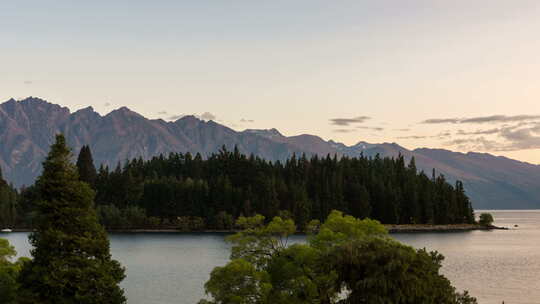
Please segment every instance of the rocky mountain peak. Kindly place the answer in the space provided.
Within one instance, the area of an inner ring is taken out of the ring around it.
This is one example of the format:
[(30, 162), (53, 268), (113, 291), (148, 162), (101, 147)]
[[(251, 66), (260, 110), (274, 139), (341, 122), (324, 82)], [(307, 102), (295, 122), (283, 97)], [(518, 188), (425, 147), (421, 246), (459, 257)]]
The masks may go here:
[(280, 138), (284, 137), (276, 128), (272, 128), (270, 129), (246, 129), (244, 132), (252, 134), (255, 134), (264, 137), (272, 139), (273, 138)]
[(75, 112), (74, 114), (77, 113), (93, 113), (95, 112), (93, 107), (92, 106), (88, 106), (88, 107), (81, 109)]
[(129, 116), (138, 116), (142, 117), (143, 116), (133, 111), (127, 107), (125, 106), (123, 106), (119, 108), (112, 111), (105, 116), (113, 116), (117, 117), (122, 116), (126, 117)]

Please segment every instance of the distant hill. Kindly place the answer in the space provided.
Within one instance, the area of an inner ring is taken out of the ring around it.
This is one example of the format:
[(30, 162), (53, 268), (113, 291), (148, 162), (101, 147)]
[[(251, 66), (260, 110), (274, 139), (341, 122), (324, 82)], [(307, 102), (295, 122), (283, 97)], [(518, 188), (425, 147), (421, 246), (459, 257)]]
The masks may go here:
[(418, 167), (429, 175), (434, 167), (437, 173), (443, 174), (450, 180), (462, 180), (475, 208), (482, 209), (515, 209), (540, 208), (540, 166), (525, 163), (503, 157), (477, 153), (459, 153), (446, 150), (421, 148), (411, 151), (394, 143), (372, 144), (364, 142), (349, 146), (312, 135), (283, 136), (277, 129), (236, 131), (213, 121), (204, 121), (192, 116), (186, 116), (173, 122), (148, 119), (124, 107), (102, 116), (90, 107), (71, 113), (69, 109), (37, 98), (28, 98), (20, 101), (12, 99), (0, 105), (0, 163), (6, 179), (18, 186), (31, 184), (40, 171), (41, 164), (56, 133), (63, 132), (76, 153), (82, 145), (90, 144), (96, 163), (113, 166), (128, 159), (139, 157), (147, 159), (162, 153), (185, 152), (200, 153), (205, 156), (217, 151), (223, 145), (232, 149), (235, 145), (244, 154), (254, 154), (269, 160), (284, 160), (294, 154), (321, 155), (333, 154), (352, 156), (360, 155), (390, 157), (402, 154), (408, 159), (414, 156)]

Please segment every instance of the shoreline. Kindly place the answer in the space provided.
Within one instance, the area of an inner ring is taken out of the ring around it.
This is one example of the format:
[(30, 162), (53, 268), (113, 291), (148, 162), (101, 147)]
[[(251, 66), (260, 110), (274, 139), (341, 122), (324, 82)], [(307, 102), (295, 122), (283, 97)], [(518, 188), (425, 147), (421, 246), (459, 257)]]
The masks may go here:
[(460, 224), (438, 225), (433, 225), (419, 224), (417, 225), (383, 225), (388, 229), (389, 233), (403, 233), (442, 232), (460, 232), (475, 231), (479, 230), (483, 231), (500, 230), (511, 230), (506, 227), (500, 227), (492, 225), (488, 226), (484, 226), (475, 224)]
[[(503, 230), (509, 230), (511, 228), (494, 226), (484, 226), (472, 224), (461, 224), (439, 225), (434, 225), (420, 224), (414, 225), (409, 224), (405, 225), (384, 225), (390, 234), (403, 233), (429, 233), (438, 232), (442, 233), (449, 232), (464, 232), (482, 230), (480, 231)], [(211, 230), (189, 231), (184, 231), (176, 229), (108, 229), (107, 233), (199, 233), (203, 234), (208, 233), (216, 233), (231, 234), (241, 231), (239, 230)], [(12, 229), (12, 232), (32, 232), (32, 229)]]

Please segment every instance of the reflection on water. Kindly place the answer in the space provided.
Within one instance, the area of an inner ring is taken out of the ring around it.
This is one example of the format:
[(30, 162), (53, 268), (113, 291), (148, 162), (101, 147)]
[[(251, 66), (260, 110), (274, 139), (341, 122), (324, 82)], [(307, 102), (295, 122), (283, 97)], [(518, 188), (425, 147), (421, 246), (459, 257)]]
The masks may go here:
[[(406, 234), (394, 235), (398, 240), (418, 248), (424, 247), (441, 252), (446, 258), (443, 264), (442, 272), (446, 275), (459, 290), (466, 289), (479, 299), (480, 304), (500, 304), (503, 300), (507, 303), (514, 303), (525, 304), (540, 303), (540, 210), (533, 211), (488, 211), (494, 215), (496, 225), (513, 228), (508, 231), (478, 231), (462, 233), (448, 233)], [(514, 224), (520, 226), (513, 229)]]
[[(508, 227), (520, 226), (510, 231), (479, 231), (456, 233), (432, 233), (398, 234), (393, 235), (399, 240), (415, 247), (439, 251), (446, 256), (442, 271), (459, 290), (466, 289), (479, 299), (480, 304), (500, 304), (503, 300), (507, 303), (525, 304), (540, 303), (540, 210), (534, 211), (489, 211), (494, 215), (497, 225)], [(214, 266), (223, 265), (227, 262), (230, 251), (229, 245), (224, 242), (224, 234), (195, 234), (139, 233), (135, 234), (114, 234), (110, 235), (112, 255), (127, 268), (127, 278), (123, 283), (130, 304), (195, 304), (204, 294), (203, 286)], [(25, 233), (2, 234), (17, 248), (20, 255), (28, 256), (30, 247)], [(302, 237), (296, 236), (293, 241), (301, 241)]]

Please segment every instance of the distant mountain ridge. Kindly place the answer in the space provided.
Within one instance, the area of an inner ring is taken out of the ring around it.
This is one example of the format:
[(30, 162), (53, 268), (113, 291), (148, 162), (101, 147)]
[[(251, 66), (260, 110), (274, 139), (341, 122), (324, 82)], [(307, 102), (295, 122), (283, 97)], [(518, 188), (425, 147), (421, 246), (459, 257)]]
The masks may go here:
[(224, 145), (231, 149), (236, 145), (241, 153), (257, 155), (268, 160), (284, 160), (294, 154), (321, 155), (374, 156), (378, 154), (382, 157), (395, 157), (400, 154), (408, 160), (415, 156), (417, 167), (430, 175), (433, 168), (451, 180), (462, 180), (475, 208), (486, 209), (515, 209), (540, 208), (540, 166), (482, 153), (461, 153), (438, 149), (416, 149), (411, 151), (394, 143), (373, 144), (364, 142), (349, 146), (312, 135), (284, 136), (277, 129), (236, 131), (213, 121), (204, 121), (192, 116), (185, 116), (173, 122), (168, 122), (161, 119), (148, 119), (124, 107), (103, 116), (88, 107), (71, 113), (69, 109), (38, 98), (31, 97), (20, 101), (11, 99), (0, 105), (0, 163), (6, 179), (18, 186), (31, 184), (40, 171), (41, 164), (56, 133), (63, 132), (76, 153), (85, 144), (90, 144), (96, 164), (105, 164), (112, 166), (131, 158), (140, 157), (147, 159), (162, 153), (177, 152), (200, 153), (206, 157)]

